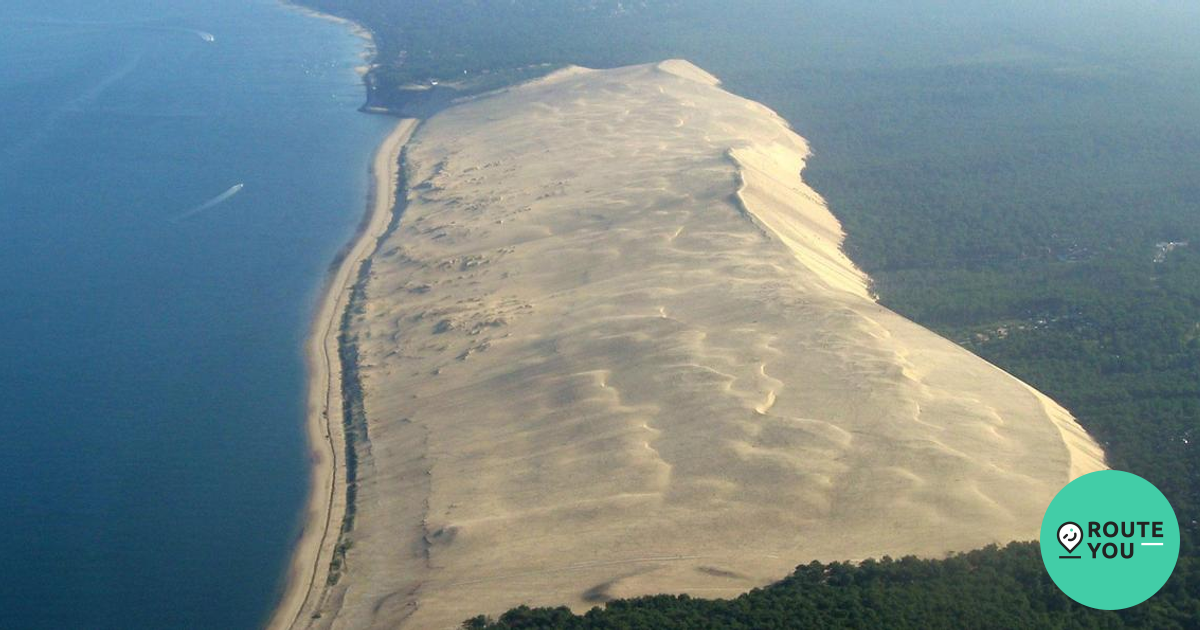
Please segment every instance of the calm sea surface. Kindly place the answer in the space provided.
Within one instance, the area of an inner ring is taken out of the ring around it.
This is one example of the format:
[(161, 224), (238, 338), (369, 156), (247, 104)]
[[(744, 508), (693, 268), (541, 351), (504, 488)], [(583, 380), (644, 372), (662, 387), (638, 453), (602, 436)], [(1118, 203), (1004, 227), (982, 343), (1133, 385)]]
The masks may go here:
[(0, 567), (0, 628), (251, 628), (263, 622), (277, 595), (306, 494), (303, 340), (326, 267), (350, 236), (363, 211), (370, 154), (391, 123), (356, 111), (364, 95), (355, 71), (364, 44), (344, 26), (302, 15), (270, 0), (5, 0), (0, 6)]

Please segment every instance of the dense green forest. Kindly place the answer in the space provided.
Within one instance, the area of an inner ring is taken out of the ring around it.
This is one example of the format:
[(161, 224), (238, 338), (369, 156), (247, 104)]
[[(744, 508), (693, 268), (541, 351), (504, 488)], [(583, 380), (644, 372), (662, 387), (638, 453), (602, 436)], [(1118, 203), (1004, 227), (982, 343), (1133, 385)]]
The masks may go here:
[(1002, 549), (990, 547), (942, 560), (923, 560), (915, 558), (868, 560), (859, 565), (812, 563), (798, 567), (790, 577), (768, 588), (757, 589), (734, 600), (706, 600), (664, 595), (609, 603), (606, 608), (575, 616), (567, 608), (543, 609), (517, 608), (494, 621), (480, 617), (465, 622), (469, 629), (533, 628), (683, 630), (711, 629), (856, 628), (932, 629), (937, 628), (1118, 628), (1130, 625), (1158, 628), (1193, 625), (1198, 611), (1194, 597), (1177, 582), (1156, 595), (1156, 599), (1171, 599), (1175, 606), (1141, 606), (1126, 614), (1094, 610), (1073, 602), (1054, 585), (1043, 568), (1036, 543), (1012, 543)]
[[(492, 624), (473, 619), (472, 627), (537, 628), (761, 628), (818, 625), (909, 627), (1195, 627), (1200, 624), (1200, 455), (1200, 106), (1200, 5), (1181, 1), (1102, 0), (1055, 3), (916, 2), (891, 5), (861, 1), (660, 0), (305, 0), (317, 8), (358, 20), (375, 32), (379, 59), (369, 78), (370, 103), (398, 113), (424, 114), (453, 96), (485, 89), (570, 63), (600, 68), (683, 56), (718, 75), (730, 90), (772, 106), (810, 140), (815, 154), (804, 177), (823, 194), (847, 231), (847, 252), (870, 275), (882, 303), (954, 340), (1061, 401), (1105, 448), (1110, 466), (1142, 475), (1164, 491), (1179, 516), (1184, 545), (1175, 574), (1163, 591), (1142, 605), (1115, 614), (1075, 606), (1053, 587), (1030, 543), (985, 549), (941, 561), (907, 559), (850, 565), (804, 565), (785, 581), (726, 602), (663, 596), (611, 603), (580, 617), (563, 610), (514, 610)], [(434, 90), (400, 89), (436, 82)]]

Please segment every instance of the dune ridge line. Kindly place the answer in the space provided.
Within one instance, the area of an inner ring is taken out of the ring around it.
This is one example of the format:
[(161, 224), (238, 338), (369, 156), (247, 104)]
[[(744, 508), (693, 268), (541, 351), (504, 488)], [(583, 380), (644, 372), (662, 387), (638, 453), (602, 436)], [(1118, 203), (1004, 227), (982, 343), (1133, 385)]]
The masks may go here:
[(452, 628), (474, 613), (497, 614), (515, 605), (568, 605), (579, 611), (615, 598), (663, 592), (729, 597), (784, 577), (802, 563), (912, 554), (931, 557), (1036, 536), (1042, 513), (1056, 491), (1073, 477), (1104, 467), (1102, 451), (1059, 405), (977, 356), (874, 302), (868, 279), (841, 251), (843, 231), (823, 200), (800, 179), (809, 145), (769, 108), (723, 91), (717, 78), (683, 60), (610, 70), (565, 69), (538, 80), (464, 101), (424, 121), (405, 148), (406, 210), (372, 255), (364, 299), (348, 324), (357, 344), (370, 446), (359, 453), (357, 515), (343, 571), (302, 627)]

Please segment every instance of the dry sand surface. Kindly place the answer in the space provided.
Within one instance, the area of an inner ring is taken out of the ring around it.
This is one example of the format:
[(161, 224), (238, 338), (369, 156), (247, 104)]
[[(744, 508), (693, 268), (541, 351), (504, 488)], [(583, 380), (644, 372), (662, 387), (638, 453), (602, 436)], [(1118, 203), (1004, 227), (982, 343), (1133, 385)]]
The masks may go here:
[(426, 121), (407, 147), (408, 208), (373, 256), (366, 308), (356, 320), (370, 439), (359, 451), (357, 517), (345, 575), (324, 596), (319, 616), (300, 625), (343, 628), (448, 628), (477, 613), (495, 614), (515, 605), (568, 605), (581, 610), (611, 598), (662, 592), (728, 597), (784, 577), (799, 563), (885, 555), (934, 555), (1035, 536), (1047, 502), (1070, 478), (1104, 467), (1102, 452), (1060, 406), (967, 351), (874, 303), (865, 278), (841, 252), (842, 231), (818, 195), (800, 180), (807, 144), (769, 109), (721, 90), (713, 77), (684, 61), (609, 70), (568, 69), (538, 81), (460, 104)]

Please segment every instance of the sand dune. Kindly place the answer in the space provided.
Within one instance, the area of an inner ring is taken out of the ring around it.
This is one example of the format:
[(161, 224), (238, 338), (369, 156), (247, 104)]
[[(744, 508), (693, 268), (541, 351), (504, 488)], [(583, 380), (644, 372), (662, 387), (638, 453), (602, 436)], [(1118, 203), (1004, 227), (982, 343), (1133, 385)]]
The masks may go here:
[(1062, 408), (1016, 379), (871, 300), (865, 276), (841, 253), (842, 230), (818, 194), (801, 182), (807, 144), (768, 108), (722, 91), (713, 77), (683, 60), (605, 71), (574, 68), (539, 81), (462, 103), (425, 122), (407, 148), (408, 208), (374, 254), (365, 310), (356, 320), (370, 439), (359, 450), (357, 517), (345, 573), (328, 594), (313, 627), (452, 627), (472, 613), (497, 613), (517, 604), (591, 606), (611, 598), (661, 592), (728, 597), (783, 577), (801, 562), (910, 554), (932, 555), (1034, 536), (1051, 496), (1072, 477), (1103, 467), (1103, 454)]

